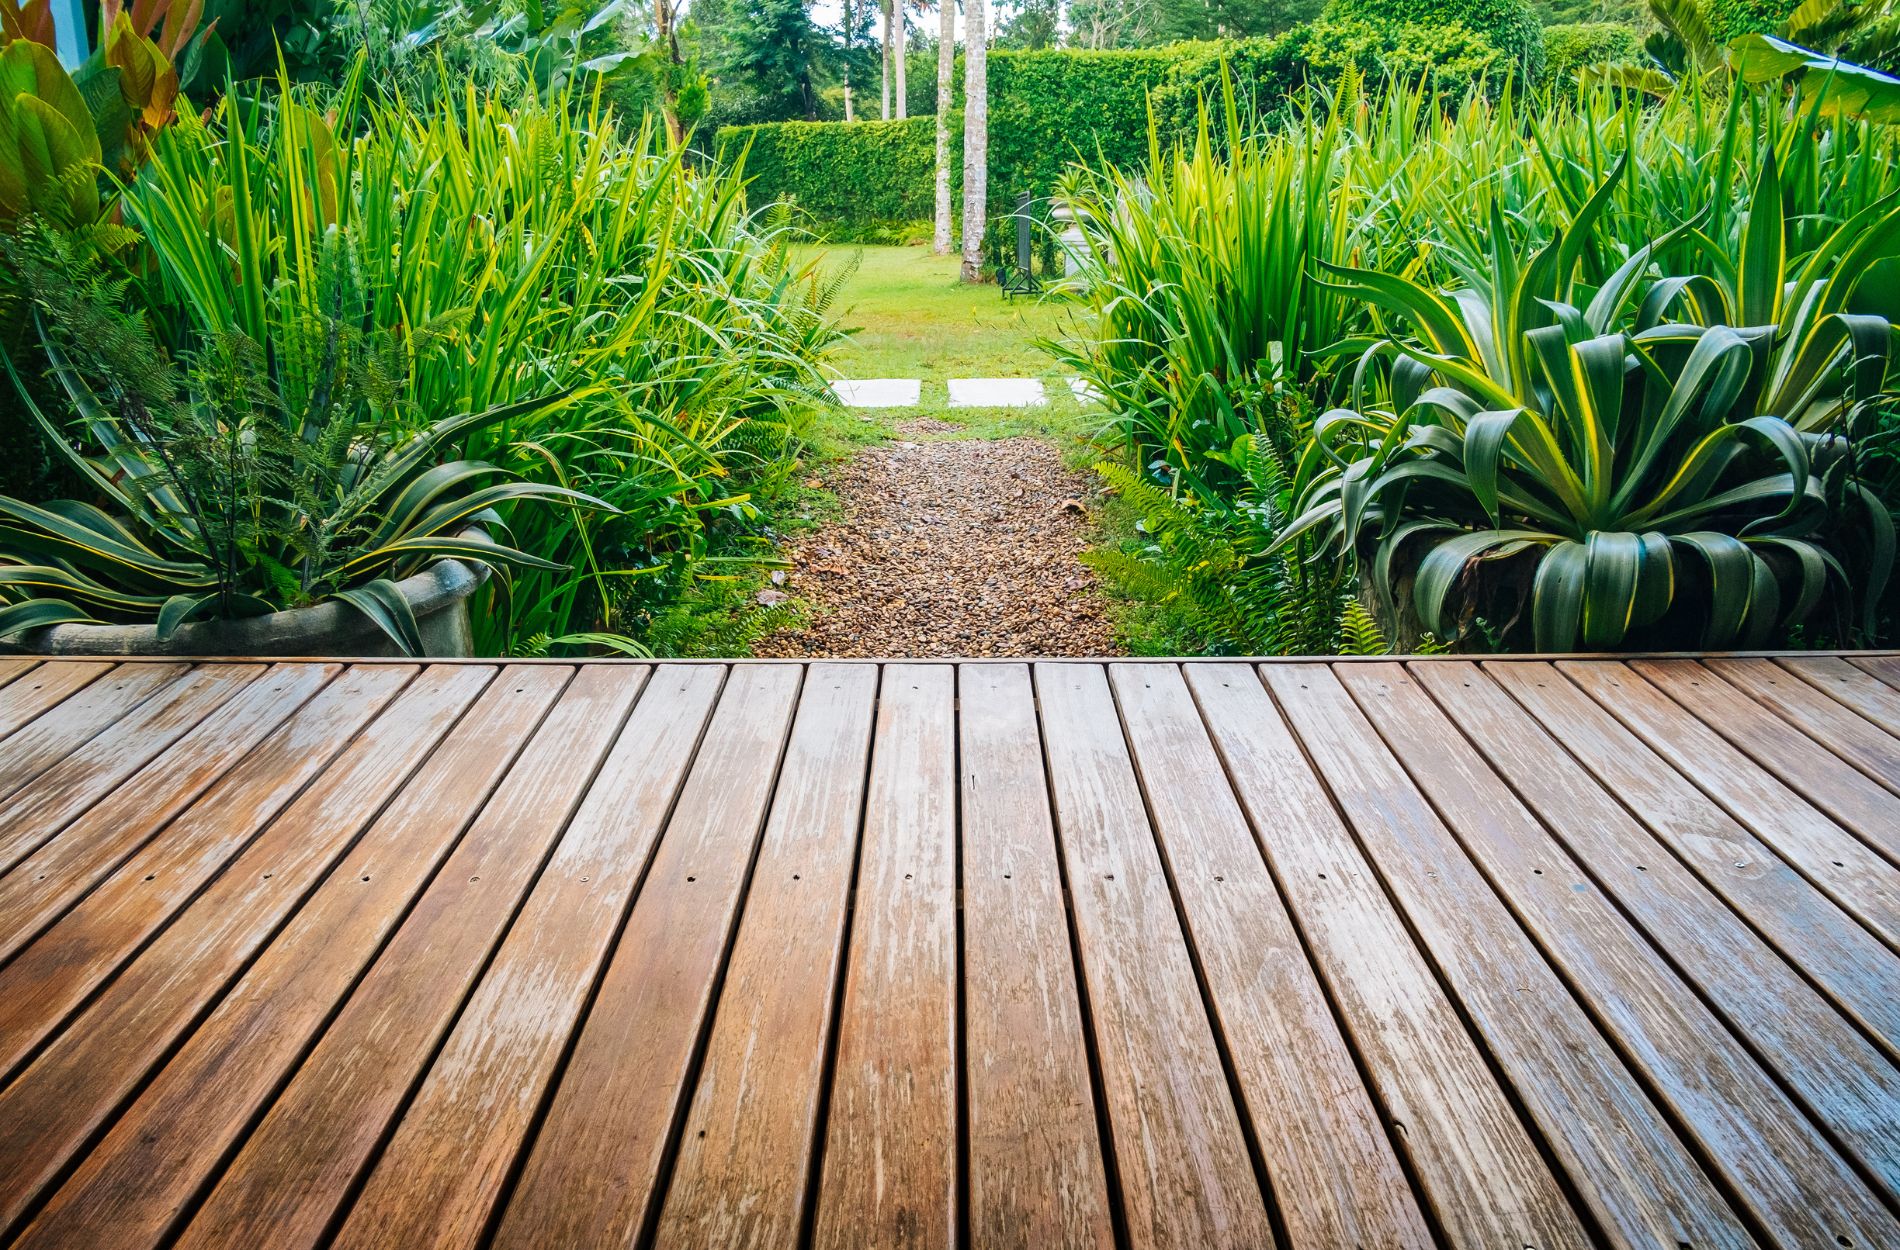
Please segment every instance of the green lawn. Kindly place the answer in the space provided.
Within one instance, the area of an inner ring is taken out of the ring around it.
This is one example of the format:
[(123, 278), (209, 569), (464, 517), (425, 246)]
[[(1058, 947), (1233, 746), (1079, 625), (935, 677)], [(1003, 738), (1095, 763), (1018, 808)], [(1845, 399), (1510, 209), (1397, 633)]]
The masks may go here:
[[(927, 247), (815, 245), (799, 249), (800, 260), (816, 259), (824, 272), (850, 271), (833, 313), (853, 334), (830, 361), (841, 376), (851, 378), (919, 378), (923, 384), (920, 406), (901, 410), (846, 410), (826, 422), (826, 433), (847, 444), (888, 438), (893, 422), (926, 416), (959, 424), (962, 437), (1002, 437), (1035, 432), (1054, 438), (1068, 454), (1086, 459), (1080, 445), (1093, 426), (1090, 413), (1075, 402), (1062, 375), (1036, 344), (1036, 339), (1067, 335), (1076, 315), (1073, 305), (1022, 296), (1005, 301), (997, 286), (960, 284), (958, 257), (938, 257)], [(1044, 379), (1049, 405), (1040, 409), (948, 409), (946, 379), (969, 377), (1038, 377)]]

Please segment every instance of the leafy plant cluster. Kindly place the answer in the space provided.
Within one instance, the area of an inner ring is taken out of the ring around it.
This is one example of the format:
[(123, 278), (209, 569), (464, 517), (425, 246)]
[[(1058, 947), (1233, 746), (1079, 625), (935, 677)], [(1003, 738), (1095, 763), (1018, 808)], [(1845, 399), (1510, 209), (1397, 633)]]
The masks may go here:
[(830, 290), (790, 264), (783, 216), (746, 211), (740, 171), (697, 172), (651, 127), (629, 132), (594, 99), (543, 96), (533, 84), (435, 90), (427, 103), (365, 94), (359, 70), (340, 90), (279, 85), (243, 89), (150, 135), (148, 163), (112, 206), (114, 234), (83, 236), (49, 213), (15, 222), (9, 249), (38, 275), (13, 302), (29, 324), (8, 355), (52, 442), (83, 468), (84, 496), (14, 518), (0, 536), (0, 563), (60, 569), (60, 576), (11, 574), (7, 602), (64, 601), (63, 619), (159, 620), (162, 627), (339, 597), (367, 611), (406, 644), (404, 622), (365, 600), (362, 588), (453, 553), (505, 572), (474, 605), (477, 648), (491, 654), (636, 631), (701, 576), (769, 551), (757, 499), (791, 472), (820, 384), (816, 366), (836, 335), (825, 315)]
[[(1367, 101), (1349, 75), (1332, 100), (1268, 130), (1250, 127), (1231, 87), (1188, 144), (1154, 143), (1139, 172), (1100, 167), (1072, 175), (1067, 191), (1089, 238), (1085, 298), (1096, 324), (1052, 349), (1105, 396), (1128, 474), (1223, 534), (1258, 513), (1259, 484), (1233, 452), (1279, 426), (1289, 393), (1319, 413), (1279, 455), (1288, 470), (1271, 536), (1250, 532), (1235, 568), (1342, 567), (1395, 643), (1414, 646), (1424, 634), (1511, 647), (1726, 646), (1803, 638), (1867, 643), (1890, 629), (1894, 526), (1893, 278), (1900, 272), (1900, 140), (1883, 126), (1818, 110), (1798, 92), (1735, 85), (1713, 97), (1690, 85), (1655, 105), (1605, 91), (1525, 102), (1396, 86)], [(1196, 569), (1153, 542), (1117, 560), (1126, 585), (1197, 606)], [(1277, 615), (1322, 614), (1341, 592), (1289, 582)], [(1198, 605), (1194, 615), (1216, 646), (1228, 636)]]

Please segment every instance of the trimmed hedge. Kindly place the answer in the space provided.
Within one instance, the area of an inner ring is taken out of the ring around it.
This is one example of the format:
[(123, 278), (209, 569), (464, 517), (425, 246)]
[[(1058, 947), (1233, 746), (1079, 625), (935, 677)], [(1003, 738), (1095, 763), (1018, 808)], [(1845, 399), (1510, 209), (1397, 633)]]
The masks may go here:
[[(1535, 55), (1501, 43), (1475, 21), (1496, 17), (1511, 38), (1515, 17), (1529, 18), (1521, 0), (1452, 0), (1472, 21), (1440, 20), (1407, 24), (1367, 18), (1329, 19), (1294, 28), (1281, 36), (1182, 44), (1162, 48), (1101, 51), (992, 51), (989, 62), (989, 207), (993, 219), (1013, 211), (1020, 192), (1040, 198), (1053, 193), (1062, 170), (1077, 158), (1138, 165), (1147, 154), (1150, 100), (1164, 140), (1192, 132), (1201, 98), (1218, 101), (1222, 61), (1227, 61), (1241, 99), (1263, 112), (1277, 107), (1309, 80), (1331, 84), (1350, 66), (1372, 77), (1430, 78), (1453, 94), (1482, 81), (1498, 82), (1518, 63), (1543, 64), (1543, 30), (1533, 24)], [(934, 208), (934, 117), (919, 117), (900, 122), (788, 122), (723, 128), (714, 136), (713, 151), (728, 160), (750, 142), (747, 168), (752, 203), (792, 200), (811, 215), (813, 229), (833, 239), (869, 239), (931, 218)], [(1391, 12), (1436, 0), (1332, 0)], [(954, 140), (961, 153), (961, 71), (959, 66)]]
[(1541, 72), (1544, 55), (1542, 25), (1524, 0), (1330, 0), (1323, 16), (1328, 22), (1365, 21), (1384, 28), (1412, 28), (1414, 32), (1439, 30), (1458, 25), (1487, 39), (1533, 80)]
[(935, 118), (928, 116), (897, 121), (825, 122), (783, 122), (721, 128), (713, 146), (721, 161), (735, 160), (750, 144), (745, 166), (752, 204), (788, 199), (809, 214), (817, 231), (842, 238), (872, 228), (930, 219), (934, 212)]
[(1634, 28), (1618, 23), (1580, 23), (1545, 27), (1545, 81), (1562, 86), (1575, 86), (1577, 70), (1597, 65), (1633, 62), (1642, 52), (1642, 40)]
[(1061, 171), (1079, 156), (1092, 161), (1099, 154), (1115, 165), (1139, 162), (1147, 152), (1148, 93), (1163, 83), (1184, 54), (1179, 46), (1170, 48), (1097, 51), (1061, 50), (991, 52), (989, 60), (989, 203), (992, 213), (1011, 212), (1021, 191), (1039, 198), (1052, 194)]
[(1351, 66), (1375, 80), (1387, 76), (1410, 79), (1428, 75), (1445, 91), (1456, 94), (1500, 73), (1505, 54), (1483, 36), (1458, 23), (1394, 27), (1362, 21), (1323, 21), (1294, 29), (1279, 37), (1209, 43), (1197, 57), (1177, 63), (1167, 83), (1154, 93), (1154, 114), (1163, 134), (1188, 135), (1196, 125), (1201, 101), (1218, 110), (1224, 63), (1242, 109), (1270, 113), (1311, 80), (1328, 86)]

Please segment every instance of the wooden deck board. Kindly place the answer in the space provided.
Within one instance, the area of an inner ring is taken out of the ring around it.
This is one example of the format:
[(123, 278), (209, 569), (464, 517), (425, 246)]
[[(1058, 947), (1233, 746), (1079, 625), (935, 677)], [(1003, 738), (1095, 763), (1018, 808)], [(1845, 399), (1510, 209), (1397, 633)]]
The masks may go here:
[(545, 1246), (1022, 1248), (1193, 1246), (1900, 1246), (1900, 658), (1854, 654), (1637, 660), (696, 664), (0, 661), (0, 1246)]

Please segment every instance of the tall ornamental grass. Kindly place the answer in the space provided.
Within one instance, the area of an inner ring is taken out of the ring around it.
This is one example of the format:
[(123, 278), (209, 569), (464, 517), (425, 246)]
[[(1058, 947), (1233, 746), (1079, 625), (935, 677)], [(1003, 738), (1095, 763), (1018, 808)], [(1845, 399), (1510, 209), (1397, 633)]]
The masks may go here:
[[(826, 293), (789, 264), (779, 227), (746, 210), (741, 170), (692, 171), (650, 126), (631, 133), (595, 100), (541, 100), (529, 88), (443, 91), (426, 108), (369, 99), (354, 78), (335, 93), (229, 94), (207, 120), (188, 119), (157, 138), (151, 165), (125, 195), (126, 216), (155, 258), (144, 279), (152, 320), (182, 343), (242, 335), (264, 351), (275, 382), (289, 396), (326, 375), (291, 326), (320, 316), (397, 344), (377, 362), (364, 419), (423, 425), (444, 415), (552, 399), (523, 419), (471, 433), (462, 454), (604, 499), (617, 513), (568, 508), (504, 515), (515, 545), (564, 568), (527, 572), (477, 606), (477, 647), (489, 653), (540, 649), (563, 637), (635, 630), (644, 613), (675, 596), (711, 561), (729, 560), (757, 518), (752, 498), (788, 472), (821, 384), (816, 367), (836, 335), (822, 314)], [(348, 296), (323, 281), (326, 251), (348, 255)]]
[[(1875, 429), (1896, 429), (1887, 379), (1900, 307), (1900, 144), (1893, 128), (1834, 115), (1777, 91), (1691, 81), (1662, 103), (1608, 90), (1529, 101), (1510, 92), (1453, 99), (1397, 83), (1369, 96), (1352, 77), (1293, 119), (1258, 125), (1226, 99), (1208, 109), (1192, 142), (1152, 150), (1144, 169), (1076, 171), (1065, 192), (1084, 233), (1081, 334), (1051, 348), (1106, 398), (1110, 434), (1134, 471), (1181, 503), (1197, 530), (1222, 535), (1263, 502), (1244, 457), (1264, 450), (1299, 484), (1268, 502), (1279, 516), (1302, 515), (1280, 542), (1236, 555), (1238, 568), (1340, 564), (1376, 546), (1378, 574), (1360, 587), (1400, 642), (1483, 632), (1495, 643), (1622, 645), (1634, 641), (1763, 642), (1805, 629), (1859, 641), (1879, 636), (1881, 591), (1895, 554)], [(1581, 510), (1555, 508), (1542, 485), (1500, 507), (1491, 482), (1500, 474), (1571, 476), (1552, 446), (1602, 467)], [(1681, 344), (1706, 341), (1723, 362), (1720, 386), (1672, 382)], [(1178, 591), (1201, 574), (1151, 539), (1135, 555)], [(1654, 471), (1677, 510), (1610, 507), (1637, 496)], [(1663, 428), (1624, 463), (1600, 453), (1607, 438)], [(1254, 616), (1327, 619), (1320, 603), (1264, 606)], [(1420, 612), (1398, 603), (1416, 571)], [(1677, 408), (1706, 418), (1691, 438)], [(1591, 368), (1565, 367), (1565, 351), (1591, 356)], [(1464, 496), (1440, 487), (1453, 479), (1478, 483)], [(1581, 375), (1590, 378), (1589, 403), (1573, 403)], [(1506, 590), (1479, 604), (1485, 582)], [(1147, 508), (1148, 535), (1165, 518)]]

